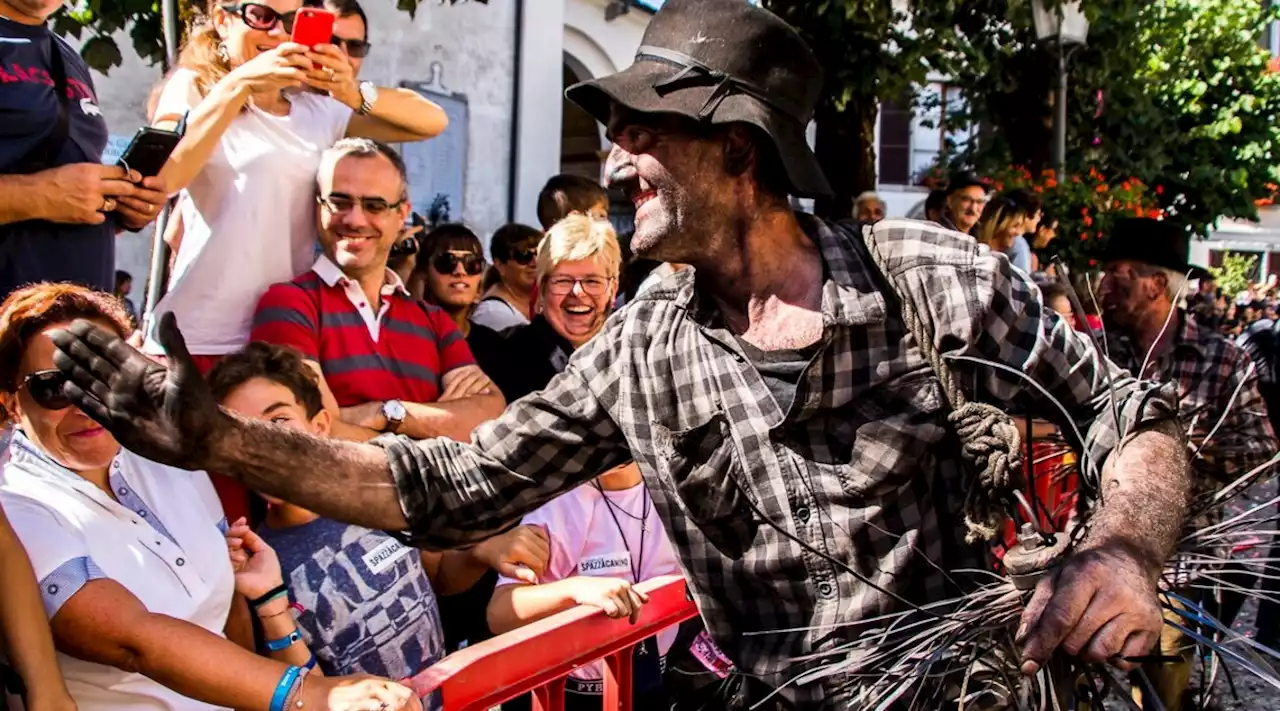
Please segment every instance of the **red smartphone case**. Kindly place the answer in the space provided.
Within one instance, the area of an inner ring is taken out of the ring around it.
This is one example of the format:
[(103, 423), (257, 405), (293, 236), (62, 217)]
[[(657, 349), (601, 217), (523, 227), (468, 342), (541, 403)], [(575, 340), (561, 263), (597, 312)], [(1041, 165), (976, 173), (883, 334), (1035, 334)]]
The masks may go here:
[(310, 47), (331, 42), (336, 16), (331, 12), (316, 8), (305, 7), (298, 10), (295, 18), (291, 41)]

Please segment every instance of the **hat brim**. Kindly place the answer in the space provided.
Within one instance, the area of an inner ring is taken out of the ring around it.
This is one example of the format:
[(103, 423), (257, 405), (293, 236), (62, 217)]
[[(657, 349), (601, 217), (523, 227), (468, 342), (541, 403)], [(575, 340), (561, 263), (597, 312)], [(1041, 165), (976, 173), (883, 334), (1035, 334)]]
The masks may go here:
[[(641, 60), (621, 72), (576, 84), (566, 91), (566, 97), (602, 124), (608, 125), (612, 103), (637, 112), (677, 114), (695, 120), (717, 88), (713, 85), (699, 84), (680, 88), (661, 94), (653, 87), (670, 78), (677, 71), (670, 64)], [(724, 98), (711, 116), (712, 124), (745, 123), (756, 126), (773, 140), (788, 179), (791, 195), (811, 198), (831, 196), (832, 191), (815, 155), (808, 145), (805, 125), (751, 96), (735, 92)]]

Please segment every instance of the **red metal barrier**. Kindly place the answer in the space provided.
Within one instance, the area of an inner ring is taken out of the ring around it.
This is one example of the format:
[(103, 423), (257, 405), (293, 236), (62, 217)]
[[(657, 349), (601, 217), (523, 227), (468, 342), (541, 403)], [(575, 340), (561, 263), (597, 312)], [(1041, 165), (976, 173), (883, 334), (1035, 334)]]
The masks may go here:
[(679, 576), (663, 576), (639, 584), (635, 588), (649, 594), (649, 602), (643, 606), (637, 624), (607, 618), (601, 610), (580, 606), (456, 652), (406, 682), (421, 696), (438, 689), (442, 694), (445, 711), (485, 711), (503, 702), (529, 692), (534, 694), (534, 711), (564, 711), (564, 678), (577, 667), (601, 659), (605, 660), (604, 709), (631, 709), (631, 660), (633, 647), (643, 640), (697, 615), (696, 607), (687, 597), (685, 580)]

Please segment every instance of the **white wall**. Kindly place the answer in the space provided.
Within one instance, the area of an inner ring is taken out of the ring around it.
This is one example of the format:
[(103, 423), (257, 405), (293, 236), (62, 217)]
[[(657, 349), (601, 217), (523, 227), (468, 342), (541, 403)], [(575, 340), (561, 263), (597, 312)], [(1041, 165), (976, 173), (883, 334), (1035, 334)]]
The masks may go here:
[[(630, 66), (652, 13), (637, 8), (611, 21), (605, 19), (606, 0), (564, 0), (563, 4), (549, 0), (512, 0), (526, 2), (525, 28), (526, 32), (520, 73), (521, 91), (519, 118), (518, 181), (516, 221), (537, 225), (536, 202), (538, 193), (548, 178), (560, 172), (563, 80), (562, 71), (565, 55), (569, 54), (575, 65), (589, 73), (592, 78), (615, 72)], [(601, 131), (601, 148), (607, 147)]]

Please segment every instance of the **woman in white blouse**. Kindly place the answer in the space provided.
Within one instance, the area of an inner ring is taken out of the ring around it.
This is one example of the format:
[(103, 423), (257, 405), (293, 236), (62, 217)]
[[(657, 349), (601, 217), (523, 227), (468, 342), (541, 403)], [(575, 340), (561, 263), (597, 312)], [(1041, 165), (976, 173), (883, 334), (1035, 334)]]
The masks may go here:
[[(0, 485), (0, 501), (32, 561), (66, 685), (79, 709), (256, 709), (260, 711), (421, 708), (408, 689), (383, 679), (329, 678), (306, 673), (308, 654), (291, 634), (267, 643), (275, 658), (260, 657), (223, 636), (233, 601), (234, 580), (220, 507), (206, 474), (161, 466), (122, 449), (109, 433), (68, 402), (63, 392), (64, 379), (55, 368), (49, 332), (82, 317), (124, 336), (128, 333), (127, 315), (113, 296), (71, 285), (45, 283), (19, 289), (0, 305), (0, 384), (6, 412), (17, 425)], [(265, 621), (280, 601), (264, 599), (251, 603)]]

